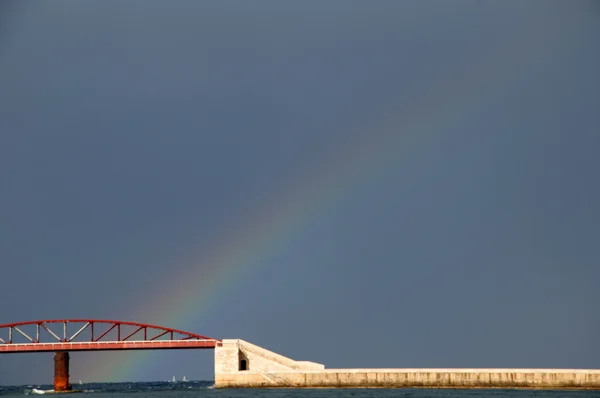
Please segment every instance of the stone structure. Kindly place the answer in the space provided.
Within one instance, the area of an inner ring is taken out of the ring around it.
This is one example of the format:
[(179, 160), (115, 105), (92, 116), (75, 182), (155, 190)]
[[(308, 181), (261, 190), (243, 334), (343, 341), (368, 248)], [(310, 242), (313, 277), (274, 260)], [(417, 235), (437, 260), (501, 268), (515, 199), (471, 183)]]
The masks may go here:
[(335, 387), (364, 388), (404, 388), (415, 387), (438, 388), (533, 388), (556, 389), (600, 389), (600, 370), (532, 369), (325, 369), (324, 365), (305, 361), (296, 361), (242, 340), (223, 340), (222, 345), (215, 348), (215, 387), (220, 388), (239, 388), (243, 387), (260, 388), (285, 387), (298, 388)]
[(54, 380), (54, 391), (68, 391), (72, 390), (72, 386), (69, 382), (69, 353), (65, 351), (59, 351), (55, 353), (54, 359), (55, 363)]
[(238, 374), (242, 372), (247, 373), (263, 373), (316, 370), (325, 370), (324, 365), (306, 361), (296, 361), (258, 346), (245, 341), (244, 340), (223, 340), (222, 345), (215, 348), (215, 374)]

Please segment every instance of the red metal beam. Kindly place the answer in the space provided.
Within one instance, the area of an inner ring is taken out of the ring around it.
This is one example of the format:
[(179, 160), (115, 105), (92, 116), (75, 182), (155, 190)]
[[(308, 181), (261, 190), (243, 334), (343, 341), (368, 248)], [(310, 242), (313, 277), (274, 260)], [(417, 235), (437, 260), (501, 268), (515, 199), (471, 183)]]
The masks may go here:
[(159, 338), (168, 333), (170, 332), (168, 330), (164, 330), (163, 332), (157, 335), (150, 339), (150, 341), (153, 341)]
[(94, 340), (91, 341), (98, 341), (107, 334), (118, 325), (116, 324), (112, 324), (107, 330)]
[(0, 344), (0, 354), (5, 353), (23, 353), (44, 352), (67, 351), (102, 351), (125, 350), (148, 350), (171, 349), (212, 349), (221, 344), (219, 340), (156, 340), (154, 341), (114, 341), (92, 342), (73, 342), (39, 343), (7, 344)]
[(143, 327), (144, 326), (140, 326), (124, 338), (122, 340), (120, 339), (118, 340), (124, 341), (128, 340), (131, 337), (140, 331)]

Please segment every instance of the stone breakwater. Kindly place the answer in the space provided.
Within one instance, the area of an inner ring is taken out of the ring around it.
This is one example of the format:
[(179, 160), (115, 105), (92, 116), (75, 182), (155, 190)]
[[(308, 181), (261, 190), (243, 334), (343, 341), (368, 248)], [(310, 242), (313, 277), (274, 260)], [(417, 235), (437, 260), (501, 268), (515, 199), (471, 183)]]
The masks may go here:
[(564, 369), (325, 369), (324, 365), (306, 361), (296, 361), (242, 340), (223, 340), (223, 344), (215, 349), (215, 387), (220, 388), (413, 388), (527, 388), (550, 389), (600, 389), (600, 370)]

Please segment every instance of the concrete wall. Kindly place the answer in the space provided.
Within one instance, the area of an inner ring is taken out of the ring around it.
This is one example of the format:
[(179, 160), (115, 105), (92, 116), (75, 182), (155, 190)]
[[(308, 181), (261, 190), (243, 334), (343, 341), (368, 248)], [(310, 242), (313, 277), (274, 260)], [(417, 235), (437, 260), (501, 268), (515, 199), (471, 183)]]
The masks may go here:
[(246, 360), (248, 371), (255, 372), (281, 372), (305, 370), (320, 370), (324, 369), (324, 365), (306, 361), (296, 361), (258, 346), (242, 340), (237, 339), (233, 340), (222, 340), (222, 346), (215, 347), (215, 374), (228, 373), (240, 373), (240, 360)]
[[(314, 388), (319, 387), (383, 388), (416, 387), (443, 388), (495, 388), (600, 389), (600, 370), (522, 369), (327, 369), (321, 364), (304, 361), (296, 361), (242, 340), (223, 340), (223, 344), (215, 349), (215, 387), (220, 388), (232, 388), (250, 387), (255, 388), (278, 387)], [(239, 370), (241, 360), (247, 360), (248, 370), (243, 371)]]
[(234, 374), (215, 374), (216, 386), (221, 388), (228, 387), (238, 388), (245, 387), (284, 387), (307, 388), (327, 387), (332, 388), (406, 388), (417, 387), (440, 388), (534, 388), (557, 389), (600, 389), (600, 371), (594, 370), (530, 370), (508, 369), (430, 369), (331, 369), (320, 371), (269, 372), (238, 372)]

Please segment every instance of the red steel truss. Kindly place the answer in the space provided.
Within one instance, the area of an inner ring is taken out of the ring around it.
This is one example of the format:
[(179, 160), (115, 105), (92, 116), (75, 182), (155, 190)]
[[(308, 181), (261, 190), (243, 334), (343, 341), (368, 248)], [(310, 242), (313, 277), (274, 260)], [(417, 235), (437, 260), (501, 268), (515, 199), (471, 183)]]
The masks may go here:
[(63, 351), (96, 351), (119, 350), (167, 349), (211, 349), (221, 344), (220, 340), (180, 330), (142, 323), (102, 320), (71, 319), (69, 320), (43, 320), (0, 325), (0, 353), (46, 352)]

